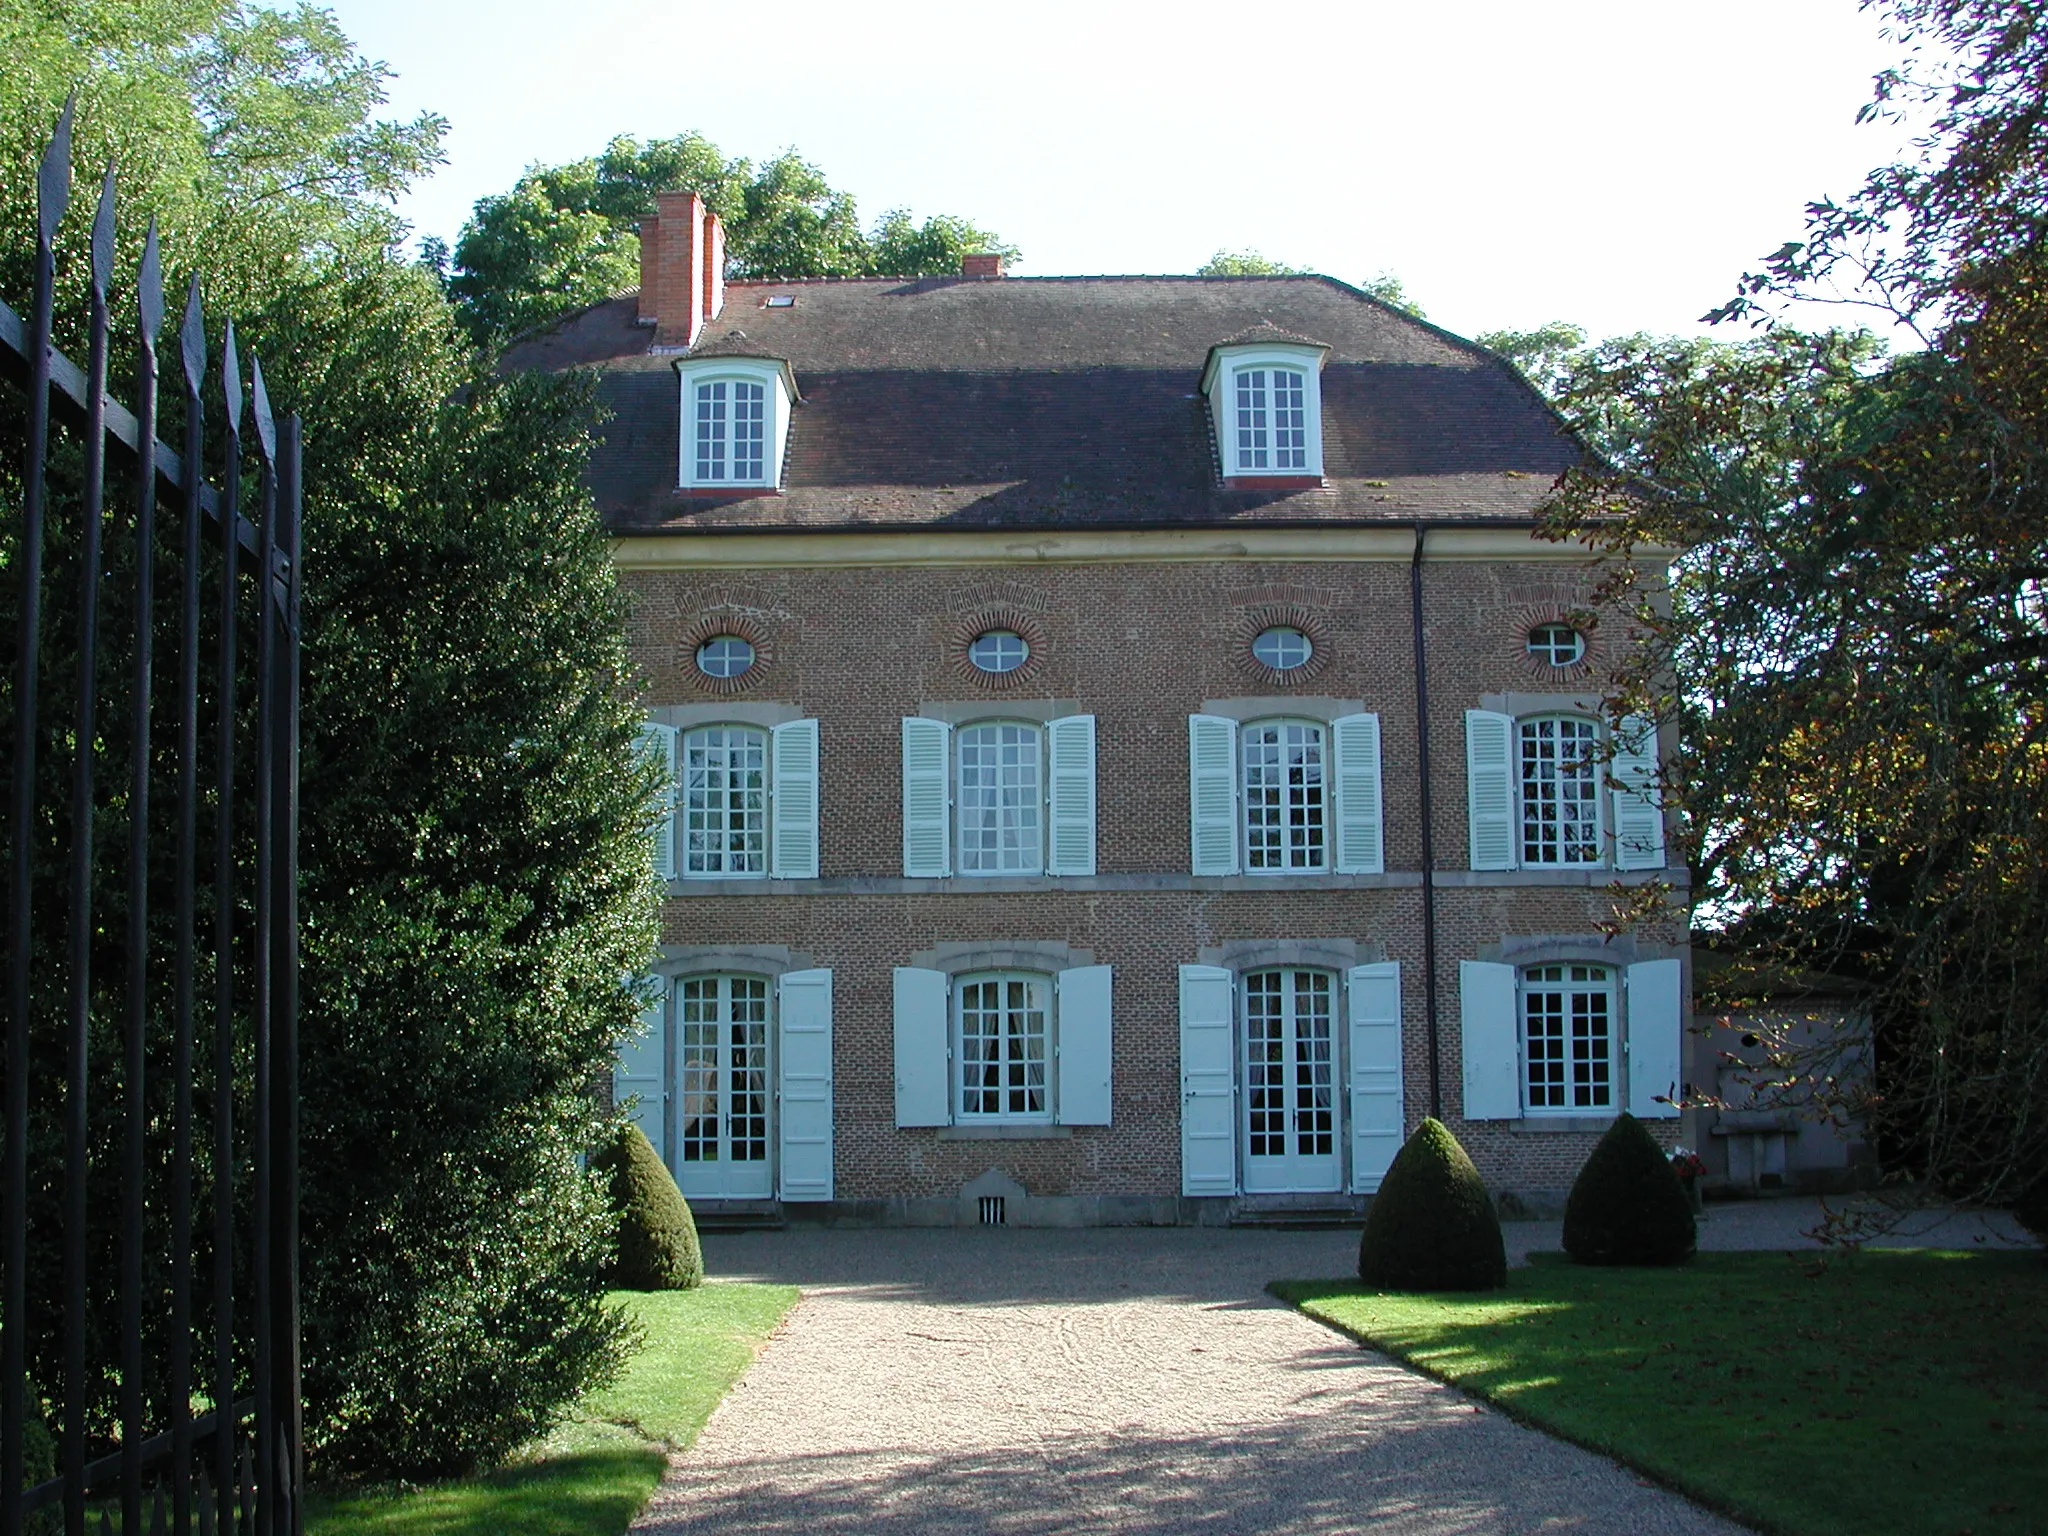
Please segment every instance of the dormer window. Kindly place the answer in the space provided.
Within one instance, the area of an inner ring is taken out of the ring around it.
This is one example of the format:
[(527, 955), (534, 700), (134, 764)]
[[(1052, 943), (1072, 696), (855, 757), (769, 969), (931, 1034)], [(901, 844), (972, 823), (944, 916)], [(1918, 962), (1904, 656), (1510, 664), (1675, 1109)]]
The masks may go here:
[[(1211, 352), (1202, 387), (1209, 400), (1225, 484), (1251, 488), (1290, 489), (1319, 485), (1323, 475), (1319, 373), (1328, 348), (1305, 340), (1266, 340), (1262, 337), (1220, 345)], [(1285, 334), (1261, 328), (1275, 337)]]
[(794, 390), (786, 364), (774, 358), (734, 355), (716, 342), (677, 361), (681, 384), (678, 487), (689, 492), (771, 492), (779, 486)]

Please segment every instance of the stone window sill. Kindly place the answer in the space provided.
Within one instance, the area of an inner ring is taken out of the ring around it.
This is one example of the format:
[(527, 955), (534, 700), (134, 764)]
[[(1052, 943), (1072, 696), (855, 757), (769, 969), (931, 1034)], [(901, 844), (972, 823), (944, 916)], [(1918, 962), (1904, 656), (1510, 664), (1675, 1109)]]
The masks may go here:
[(1070, 1139), (1073, 1133), (1071, 1127), (1051, 1124), (1008, 1124), (1004, 1125), (955, 1125), (938, 1127), (936, 1139), (940, 1141), (994, 1141), (1056, 1139)]
[(1512, 1131), (1521, 1134), (1558, 1134), (1562, 1133), (1603, 1134), (1612, 1127), (1617, 1115), (1594, 1116), (1531, 1116), (1511, 1123)]

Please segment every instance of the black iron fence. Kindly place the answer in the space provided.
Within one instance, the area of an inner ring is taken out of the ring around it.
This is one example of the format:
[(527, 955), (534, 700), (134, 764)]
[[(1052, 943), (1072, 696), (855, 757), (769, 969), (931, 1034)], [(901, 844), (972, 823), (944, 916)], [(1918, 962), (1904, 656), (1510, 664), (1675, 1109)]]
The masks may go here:
[[(0, 544), (12, 645), (4, 1092), (0, 1092), (0, 1536), (47, 1530), (224, 1535), (299, 1531), (302, 1478), (297, 1267), (297, 824), (300, 560), (299, 420), (273, 418), (259, 366), (252, 363), (247, 402), (231, 323), (212, 376), (196, 277), (176, 340), (183, 394), (159, 405), (162, 268), (153, 224), (131, 283), (116, 283), (115, 175), (109, 168), (91, 231), (87, 364), (81, 369), (53, 346), (58, 240), (70, 197), (70, 106), (40, 167), (35, 287), (28, 320), (0, 302), (0, 431), (19, 448), (19, 514)], [(254, 518), (244, 511), (244, 414), (254, 420)], [(132, 376), (132, 412), (109, 396), (110, 355)], [(113, 324), (110, 294), (126, 289), (136, 329)], [(159, 414), (176, 424), (177, 450), (158, 440)], [(217, 440), (207, 440), (209, 407), (221, 410)]]

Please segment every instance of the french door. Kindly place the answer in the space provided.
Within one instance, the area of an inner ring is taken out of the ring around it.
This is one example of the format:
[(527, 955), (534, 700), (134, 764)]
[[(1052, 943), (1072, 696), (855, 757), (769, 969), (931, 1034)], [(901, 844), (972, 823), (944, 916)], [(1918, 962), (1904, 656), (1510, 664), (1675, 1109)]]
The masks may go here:
[(1339, 1191), (1342, 1179), (1336, 1088), (1334, 978), (1325, 972), (1287, 969), (1246, 973), (1243, 982), (1243, 1187), (1246, 1193), (1313, 1193)]
[(676, 1005), (678, 1098), (677, 1180), (685, 1197), (764, 1199), (774, 1195), (769, 1009), (772, 989), (767, 979), (741, 976), (688, 977), (678, 983)]

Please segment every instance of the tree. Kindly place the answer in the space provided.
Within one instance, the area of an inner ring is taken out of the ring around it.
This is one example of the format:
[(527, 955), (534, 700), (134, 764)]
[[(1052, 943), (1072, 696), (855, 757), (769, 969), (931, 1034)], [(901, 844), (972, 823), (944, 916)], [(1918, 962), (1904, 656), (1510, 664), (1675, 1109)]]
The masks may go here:
[(1300, 275), (1305, 269), (1289, 266), (1266, 257), (1255, 250), (1249, 248), (1235, 252), (1220, 249), (1198, 269), (1195, 275), (1204, 277), (1245, 276)]
[[(80, 90), (75, 174), (92, 185), (110, 151), (124, 163), (125, 274), (147, 213), (159, 218), (171, 263), (196, 262), (215, 325), (227, 314), (265, 362), (277, 412), (304, 412), (307, 498), (302, 833), (303, 1269), (308, 1440), (320, 1471), (413, 1476), (491, 1460), (546, 1423), (618, 1361), (626, 1326), (601, 1305), (610, 1223), (602, 1193), (577, 1164), (610, 1118), (588, 1090), (640, 1008), (627, 984), (653, 942), (649, 772), (633, 750), (637, 710), (607, 545), (580, 479), (596, 409), (586, 380), (498, 375), (463, 342), (435, 275), (400, 256), (386, 198), (437, 157), (439, 121), (378, 122), (382, 69), (358, 57), (324, 12), (275, 13), (216, 0), (135, 0), (9, 9), (0, 23), (11, 67), (0, 81), (0, 282), (19, 284), (32, 254), (34, 163), (66, 91)], [(87, 198), (62, 232), (66, 281), (75, 293)], [(60, 1292), (54, 1277), (30, 1277), (39, 1306)], [(101, 909), (117, 934), (123, 905), (112, 887)], [(51, 634), (64, 634), (62, 597), (50, 597)], [(111, 1361), (95, 1357), (95, 1377), (113, 1392)]]
[[(1909, 61), (1880, 77), (1874, 112), (1917, 101), (1933, 113), (1911, 159), (1875, 170), (1854, 198), (1811, 206), (1806, 239), (1778, 250), (1713, 319), (1749, 318), (1764, 327), (1746, 343), (1625, 341), (1561, 357), (1556, 398), (1608, 450), (1612, 466), (1569, 476), (1552, 502), (1553, 532), (1588, 537), (1614, 557), (1608, 597), (1647, 642), (1614, 681), (1613, 708), (1677, 718), (1685, 741), (1667, 786), (1687, 820), (1697, 896), (1762, 965), (1851, 971), (1868, 981), (1877, 1077), (1859, 1088), (1782, 1041), (1779, 1068), (1819, 1079), (1835, 1107), (1870, 1121), (1898, 1171), (1931, 1179), (1951, 1194), (2009, 1202), (2048, 1172), (2048, 707), (2048, 629), (2040, 596), (2048, 579), (2048, 251), (2048, 21), (2019, 0), (1883, 0)], [(1869, 305), (1919, 332), (1926, 348), (1894, 357), (1861, 332), (1802, 333), (1774, 321), (1774, 309), (1792, 299)], [(1688, 549), (1665, 589), (1625, 557), (1649, 545)]]
[(638, 223), (652, 215), (657, 192), (695, 191), (725, 225), (729, 274), (736, 277), (909, 276), (958, 272), (965, 252), (990, 250), (1014, 259), (1017, 251), (967, 220), (941, 214), (917, 224), (906, 210), (892, 209), (864, 233), (852, 195), (832, 188), (821, 170), (791, 150), (758, 167), (744, 158), (727, 159), (703, 136), (693, 132), (643, 143), (627, 135), (614, 138), (600, 156), (559, 166), (531, 168), (509, 192), (480, 200), (455, 246), (450, 287), (465, 325), (478, 340), (512, 335), (546, 323), (569, 309), (599, 301), (638, 283)]

